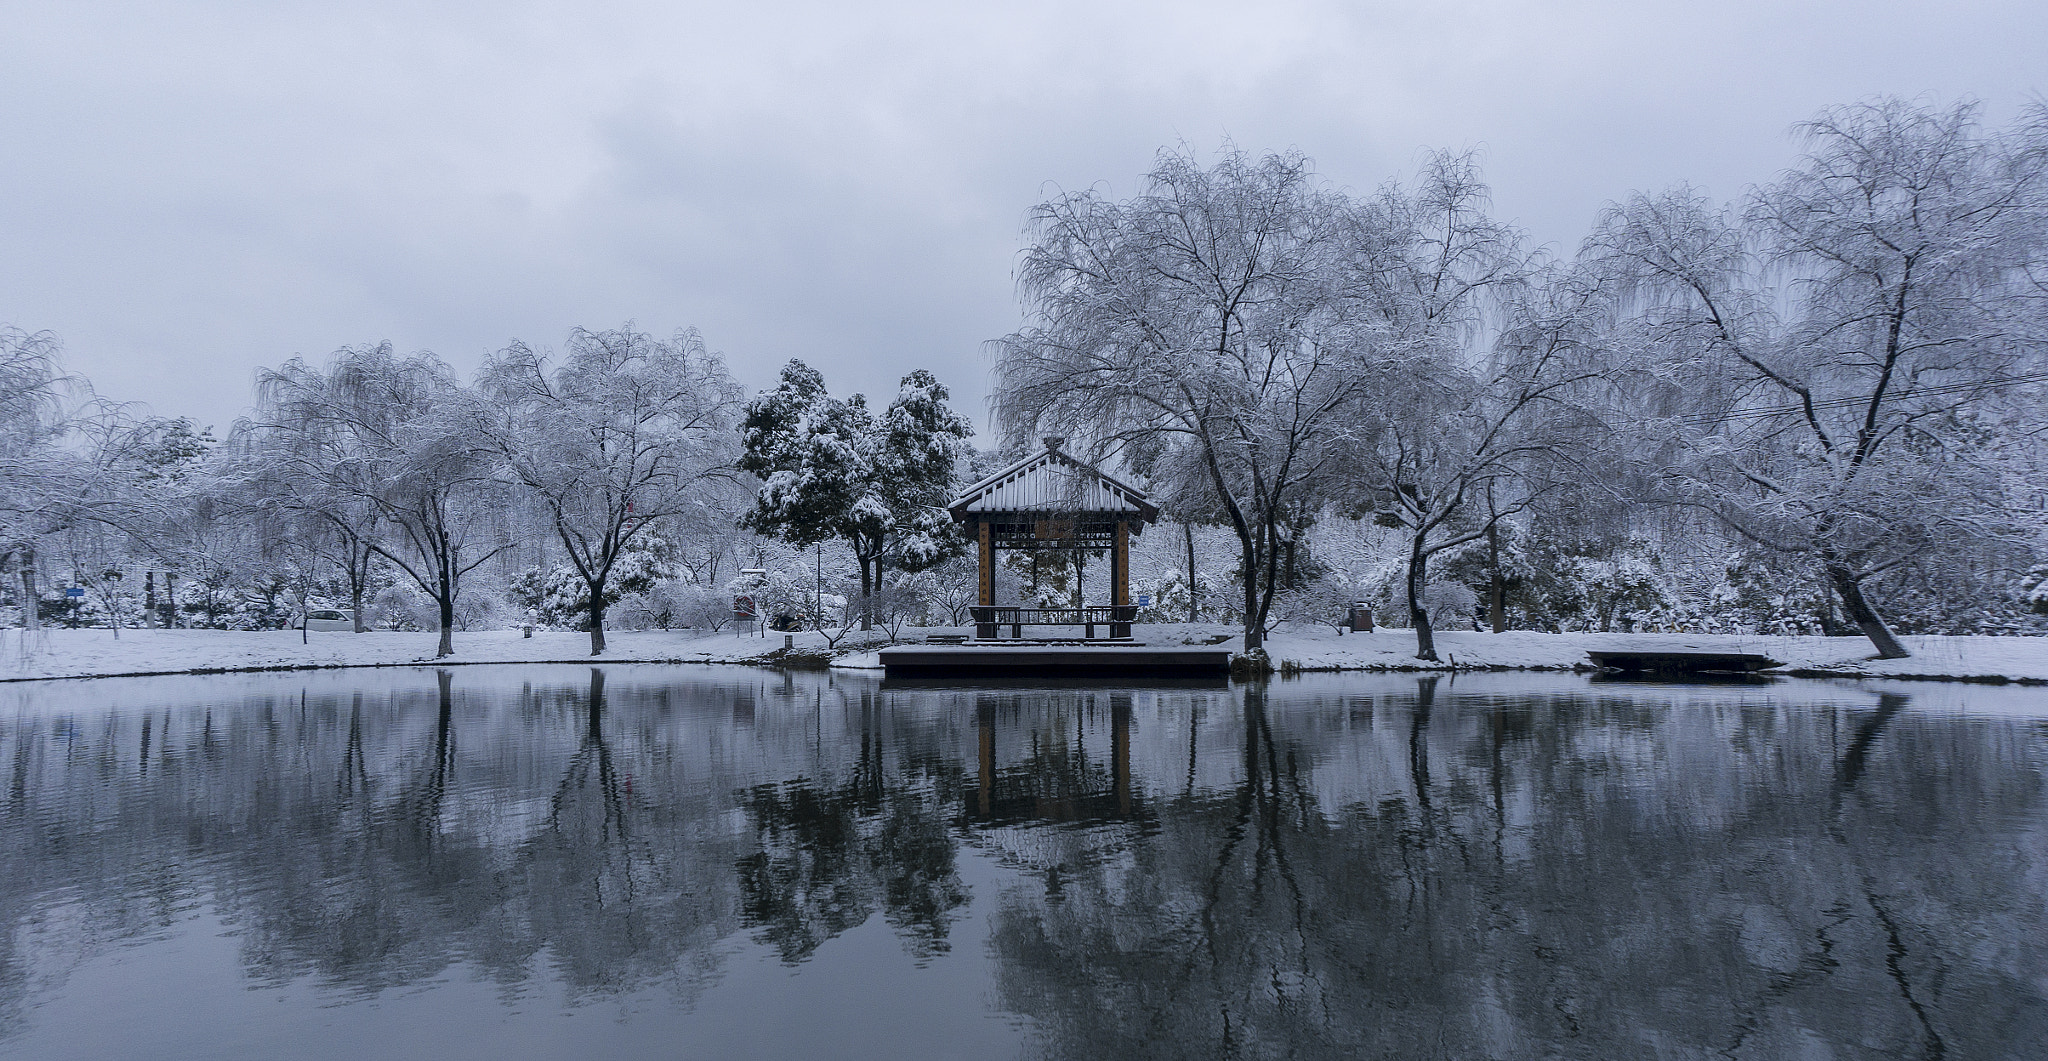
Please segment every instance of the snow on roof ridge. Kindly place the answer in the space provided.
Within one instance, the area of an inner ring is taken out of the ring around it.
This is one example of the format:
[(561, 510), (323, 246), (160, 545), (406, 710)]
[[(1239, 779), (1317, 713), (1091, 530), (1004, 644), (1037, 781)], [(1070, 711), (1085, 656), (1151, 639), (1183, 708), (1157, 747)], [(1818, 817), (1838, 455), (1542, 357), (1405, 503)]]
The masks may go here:
[[(1157, 520), (1158, 510), (1143, 491), (1113, 477), (1060, 449), (1065, 440), (1062, 436), (1048, 436), (1043, 439), (1045, 448), (1021, 458), (991, 473), (967, 488), (946, 507), (955, 519), (964, 519), (969, 507), (1023, 478), (1035, 470), (1052, 466), (1055, 462), (1078, 471), (1114, 502), (1111, 510), (1136, 512), (1147, 520)], [(1033, 504), (1023, 511), (1046, 507)]]

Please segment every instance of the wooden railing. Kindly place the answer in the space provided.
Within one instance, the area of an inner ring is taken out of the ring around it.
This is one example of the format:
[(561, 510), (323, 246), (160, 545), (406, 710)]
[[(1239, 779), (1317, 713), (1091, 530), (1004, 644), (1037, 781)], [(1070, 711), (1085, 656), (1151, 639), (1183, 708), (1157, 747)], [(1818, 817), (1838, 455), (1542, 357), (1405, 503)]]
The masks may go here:
[(1010, 627), (1010, 637), (1022, 638), (1024, 626), (1082, 626), (1088, 639), (1095, 638), (1097, 625), (1108, 625), (1110, 638), (1129, 638), (1138, 608), (1132, 605), (1055, 608), (1034, 608), (1018, 606), (972, 606), (970, 610), (975, 621), (977, 639), (991, 640), (1000, 637), (1000, 627)]

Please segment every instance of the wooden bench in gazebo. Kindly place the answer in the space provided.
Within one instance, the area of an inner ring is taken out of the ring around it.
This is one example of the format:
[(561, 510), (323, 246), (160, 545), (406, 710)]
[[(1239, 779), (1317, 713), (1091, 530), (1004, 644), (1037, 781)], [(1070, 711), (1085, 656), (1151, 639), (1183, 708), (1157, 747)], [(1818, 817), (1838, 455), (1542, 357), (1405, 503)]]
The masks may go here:
[[(1159, 515), (1157, 507), (1136, 489), (1061, 451), (1062, 438), (1046, 437), (1044, 449), (1011, 464), (970, 487), (948, 507), (953, 519), (968, 525), (978, 547), (979, 575), (978, 604), (972, 607), (977, 640), (997, 640), (1006, 628), (1012, 638), (1022, 639), (1026, 627), (1081, 627), (1086, 639), (1094, 639), (1098, 628), (1105, 628), (1110, 640), (1130, 640), (1137, 610), (1130, 600), (1129, 539)], [(1106, 550), (1110, 560), (1111, 601), (1106, 605), (1055, 608), (997, 605), (995, 598), (995, 554), (1001, 550)]]

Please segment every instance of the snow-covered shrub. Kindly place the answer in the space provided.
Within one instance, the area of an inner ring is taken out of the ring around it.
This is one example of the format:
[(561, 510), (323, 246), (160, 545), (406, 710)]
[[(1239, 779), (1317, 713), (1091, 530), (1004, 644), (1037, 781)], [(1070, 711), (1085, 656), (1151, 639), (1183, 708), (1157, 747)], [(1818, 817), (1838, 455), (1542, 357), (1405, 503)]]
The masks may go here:
[(829, 584), (821, 588), (811, 572), (776, 567), (761, 575), (742, 575), (727, 582), (727, 609), (733, 597), (748, 596), (754, 600), (757, 616), (772, 620), (779, 616), (786, 617), (798, 626), (843, 625), (849, 601), (858, 592), (835, 592), (835, 587)]
[(1711, 588), (1699, 610), (1703, 627), (1710, 632), (1792, 634), (1817, 634), (1834, 632), (1832, 593), (1818, 580), (1812, 568), (1775, 555), (1746, 551), (1730, 557), (1723, 569), (1721, 579)]
[(2032, 567), (2020, 581), (2018, 588), (2020, 601), (2028, 610), (2037, 614), (2048, 615), (2048, 563), (2042, 563)]
[[(1341, 572), (1329, 572), (1300, 589), (1282, 591), (1273, 608), (1274, 615), (1298, 622), (1324, 624), (1340, 630), (1347, 629), (1351, 606), (1356, 603), (1374, 604), (1373, 596), (1383, 588), (1375, 583), (1362, 583)], [(1440, 621), (1432, 611), (1432, 623)]]
[(904, 627), (922, 620), (926, 606), (924, 596), (916, 585), (907, 580), (888, 583), (871, 593), (866, 605), (873, 619), (874, 627), (888, 631), (892, 641), (898, 639)]
[(1471, 587), (1461, 582), (1447, 580), (1431, 581), (1424, 589), (1421, 604), (1433, 627), (1446, 628), (1455, 625), (1476, 627), (1478, 599)]
[(1962, 635), (1983, 634), (2035, 634), (2048, 632), (2048, 624), (2029, 597), (2042, 592), (2039, 583), (2030, 588), (2024, 575), (2017, 580), (1995, 567), (1944, 563), (1934, 562), (1905, 564), (1870, 581), (1870, 589), (1884, 616), (1897, 633)]
[(1138, 610), (1136, 618), (1139, 623), (1190, 622), (1191, 597), (1189, 581), (1186, 572), (1178, 569), (1168, 569), (1148, 584), (1133, 589), (1150, 597), (1149, 605)]
[(1668, 621), (1682, 612), (1669, 589), (1669, 581), (1656, 554), (1636, 543), (1603, 556), (1567, 555), (1551, 558), (1543, 583), (1542, 613), (1560, 630), (1624, 631)]
[(922, 603), (920, 619), (926, 625), (956, 626), (971, 622), (971, 614), (968, 609), (978, 601), (979, 574), (977, 561), (970, 557), (955, 557), (925, 570), (900, 576), (898, 583), (911, 589)]
[(427, 631), (437, 629), (439, 624), (437, 604), (408, 579), (389, 583), (377, 591), (373, 598), (373, 611), (385, 629), (396, 631)]
[(117, 625), (123, 628), (132, 628), (142, 625), (141, 602), (129, 594), (101, 587), (91, 590), (71, 607), (71, 613), (65, 621), (67, 625), (95, 628), (106, 628)]
[[(562, 564), (548, 569), (530, 568), (517, 575), (505, 591), (509, 602), (524, 610), (525, 621), (548, 628), (587, 631), (590, 626), (590, 597), (588, 584), (572, 565)], [(675, 575), (674, 549), (666, 540), (645, 534), (624, 546), (605, 583), (604, 606), (607, 628), (656, 625), (648, 620), (655, 607), (644, 601), (617, 614), (613, 610), (628, 598), (644, 596)]]
[(502, 595), (482, 586), (467, 586), (455, 601), (455, 630), (462, 631), (502, 629), (516, 624), (515, 607)]
[(551, 569), (530, 568), (517, 574), (507, 587), (506, 594), (511, 602), (523, 609), (525, 621), (543, 628), (569, 630), (588, 630), (588, 584), (568, 566), (558, 566)]
[(732, 598), (730, 593), (711, 587), (678, 581), (665, 584), (656, 591), (668, 614), (671, 626), (714, 633), (733, 621)]

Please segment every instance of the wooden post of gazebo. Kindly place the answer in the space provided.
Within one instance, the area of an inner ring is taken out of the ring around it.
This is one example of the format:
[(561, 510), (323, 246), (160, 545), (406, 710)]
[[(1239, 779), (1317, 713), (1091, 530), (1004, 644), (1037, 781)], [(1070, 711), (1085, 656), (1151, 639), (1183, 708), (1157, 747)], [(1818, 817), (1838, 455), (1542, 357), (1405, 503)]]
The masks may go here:
[[(1111, 639), (1129, 639), (1136, 610), (1130, 598), (1129, 538), (1158, 517), (1158, 509), (1143, 493), (1060, 451), (1063, 438), (1044, 438), (1046, 448), (1007, 466), (973, 485), (948, 507), (954, 520), (973, 525), (977, 549), (979, 585), (974, 613), (977, 639), (994, 640), (1007, 625), (1019, 636), (1026, 625), (1082, 626), (1091, 638), (1097, 624), (1107, 624)], [(1110, 558), (1111, 599), (1108, 606), (1040, 609), (998, 605), (995, 599), (995, 553), (1007, 549), (1107, 550)]]
[(978, 554), (978, 605), (991, 606), (995, 604), (995, 574), (991, 524), (981, 521), (977, 524)]
[[(1129, 584), (1129, 521), (1125, 519), (1116, 520), (1110, 553), (1111, 565), (1112, 604), (1116, 609), (1115, 614), (1120, 618), (1131, 604)], [(1111, 626), (1111, 638), (1127, 638), (1132, 636), (1129, 621), (1118, 622), (1113, 618)]]

